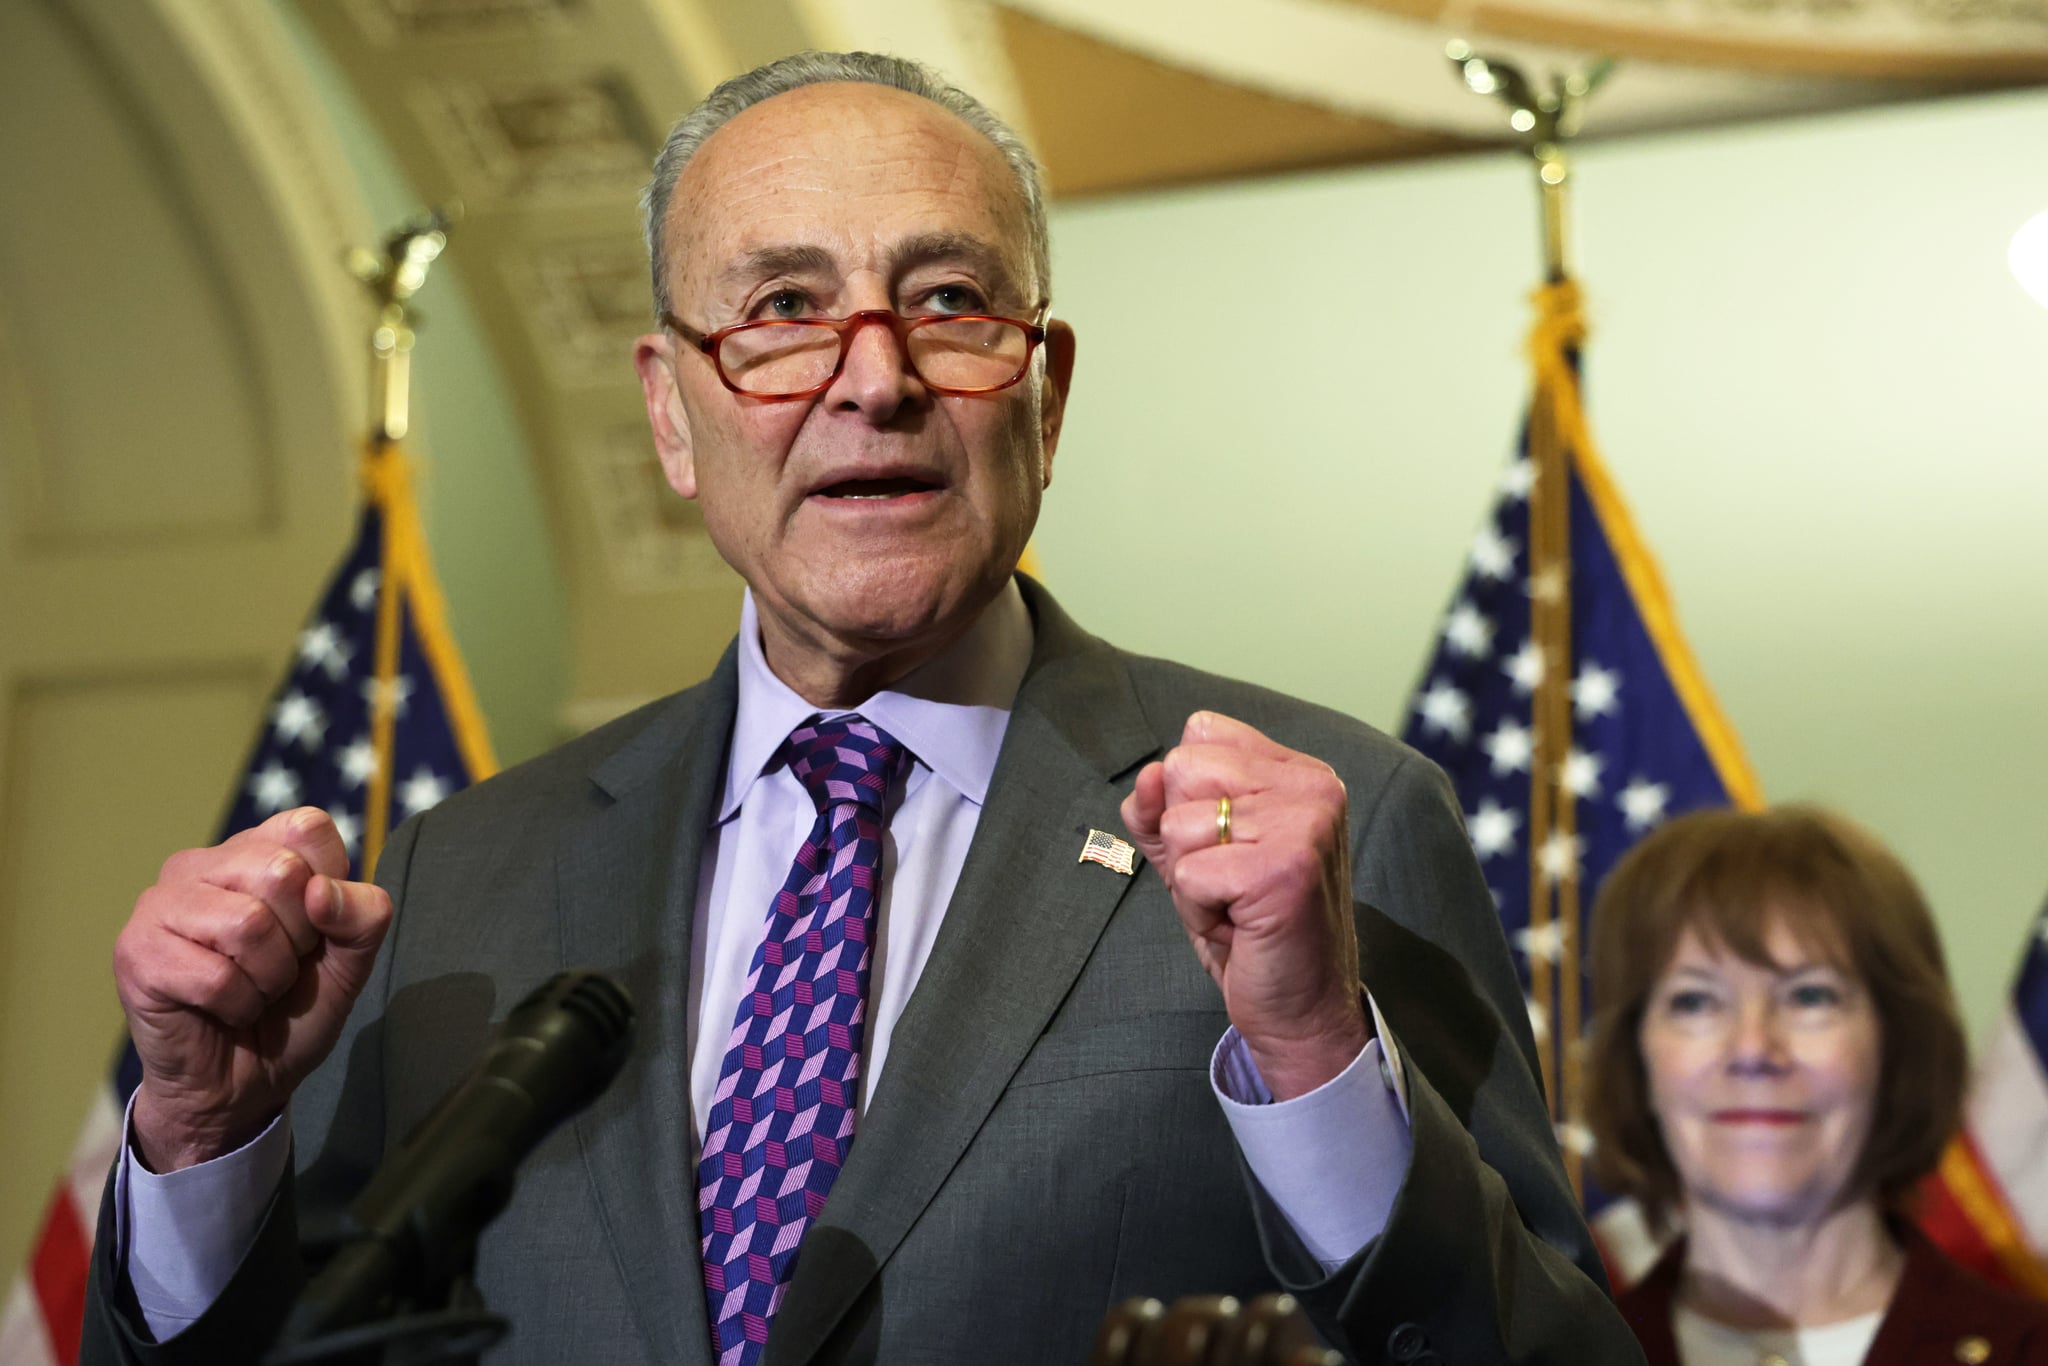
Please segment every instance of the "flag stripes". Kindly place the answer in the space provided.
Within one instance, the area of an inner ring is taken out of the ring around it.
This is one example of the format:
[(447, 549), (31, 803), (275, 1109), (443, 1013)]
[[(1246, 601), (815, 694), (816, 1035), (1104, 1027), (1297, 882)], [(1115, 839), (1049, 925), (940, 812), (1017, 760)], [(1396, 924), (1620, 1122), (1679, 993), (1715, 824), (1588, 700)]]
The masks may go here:
[(1937, 1172), (1921, 1187), (1920, 1224), (1943, 1250), (1990, 1279), (2044, 1299), (2048, 1294), (2048, 1127), (2048, 1075), (2044, 1075), (2044, 1044), (2048, 1044), (2048, 959), (2042, 935), (2048, 932), (2048, 911), (2030, 933), (2011, 994), (1980, 1053), (1966, 1105), (1964, 1131), (1950, 1145)]

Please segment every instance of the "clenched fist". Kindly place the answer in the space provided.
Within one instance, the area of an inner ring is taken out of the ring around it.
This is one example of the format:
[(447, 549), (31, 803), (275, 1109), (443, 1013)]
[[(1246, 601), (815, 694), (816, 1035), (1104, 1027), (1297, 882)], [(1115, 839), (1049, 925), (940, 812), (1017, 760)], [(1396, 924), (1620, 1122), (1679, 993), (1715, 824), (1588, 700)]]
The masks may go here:
[[(1319, 1087), (1351, 1064), (1372, 1036), (1364, 1007), (1352, 897), (1344, 784), (1326, 763), (1278, 744), (1251, 726), (1215, 713), (1198, 711), (1187, 720), (1181, 744), (1141, 771), (1120, 812), (1137, 845), (1163, 878), (1198, 957), (1222, 990), (1227, 1011), (1275, 1099), (1290, 1099)], [(1227, 842), (1219, 798), (1229, 799)]]
[(393, 913), (388, 894), (372, 884), (347, 881), (348, 852), (331, 819), (317, 808), (286, 811), (211, 848), (182, 851), (165, 862), (155, 885), (143, 892), (114, 949), (115, 982), (143, 1069), (131, 1116), (142, 1161), (164, 1173), (210, 1159), (244, 1144), (280, 1113), (293, 1091), (334, 1046), (353, 1002), (364, 987)]

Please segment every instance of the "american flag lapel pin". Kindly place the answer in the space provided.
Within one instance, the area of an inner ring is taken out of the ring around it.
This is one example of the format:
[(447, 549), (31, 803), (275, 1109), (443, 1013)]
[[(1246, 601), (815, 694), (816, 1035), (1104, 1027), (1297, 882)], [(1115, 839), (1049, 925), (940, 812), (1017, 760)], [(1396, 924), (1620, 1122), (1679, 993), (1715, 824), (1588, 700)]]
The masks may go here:
[(1094, 862), (1125, 876), (1133, 876), (1135, 871), (1134, 862), (1136, 851), (1132, 845), (1121, 839), (1100, 830), (1090, 829), (1077, 863)]

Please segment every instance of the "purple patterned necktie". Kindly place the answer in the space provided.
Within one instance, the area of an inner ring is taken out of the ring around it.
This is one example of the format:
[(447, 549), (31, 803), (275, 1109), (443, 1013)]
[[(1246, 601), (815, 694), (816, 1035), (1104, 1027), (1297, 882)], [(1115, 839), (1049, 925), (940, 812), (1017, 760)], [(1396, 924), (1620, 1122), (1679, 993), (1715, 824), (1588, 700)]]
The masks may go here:
[(702, 1262), (712, 1335), (720, 1366), (748, 1366), (757, 1361), (791, 1275), (802, 1236), (819, 1212), (846, 1156), (853, 1134), (877, 892), (880, 880), (884, 801), (909, 762), (908, 750), (858, 715), (806, 723), (791, 734), (781, 752), (816, 804), (818, 816), (768, 914), (763, 941), (755, 951), (711, 1105), (698, 1175)]

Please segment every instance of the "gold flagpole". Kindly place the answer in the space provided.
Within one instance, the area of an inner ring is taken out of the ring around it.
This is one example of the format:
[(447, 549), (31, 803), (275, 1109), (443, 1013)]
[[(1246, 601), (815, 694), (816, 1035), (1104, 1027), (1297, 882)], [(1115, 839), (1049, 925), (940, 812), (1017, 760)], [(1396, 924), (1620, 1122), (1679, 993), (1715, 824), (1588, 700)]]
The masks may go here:
[(371, 423), (361, 469), (366, 494), (382, 514), (382, 575), (378, 591), (373, 685), (370, 700), (371, 742), (377, 765), (369, 780), (363, 831), (362, 877), (372, 876), (389, 823), (397, 710), (401, 611), (417, 553), (409, 474), (400, 444), (409, 430), (410, 360), (419, 318), (410, 303), (446, 246), (450, 216), (438, 210), (394, 230), (384, 241), (382, 254), (360, 247), (348, 252), (347, 266), (378, 306), (371, 337), (372, 361)]
[[(1475, 93), (1496, 97), (1509, 107), (1509, 126), (1523, 136), (1538, 179), (1545, 280), (1535, 297), (1539, 317), (1529, 340), (1536, 381), (1528, 418), (1527, 445), (1533, 476), (1528, 496), (1532, 637), (1540, 662), (1532, 705), (1533, 752), (1529, 836), (1531, 996), (1547, 1026), (1547, 1037), (1538, 1040), (1540, 1064), (1555, 1123), (1575, 1126), (1580, 1115), (1582, 999), (1579, 851), (1573, 783), (1570, 507), (1574, 448), (1583, 433), (1575, 360), (1585, 330), (1568, 249), (1570, 165), (1565, 146), (1582, 121), (1585, 102), (1615, 66), (1606, 58), (1584, 72), (1554, 77), (1549, 90), (1541, 92), (1515, 65), (1480, 55), (1460, 39), (1445, 48), (1462, 81)], [(1567, 1140), (1562, 1151), (1573, 1188), (1583, 1194), (1583, 1150)]]

